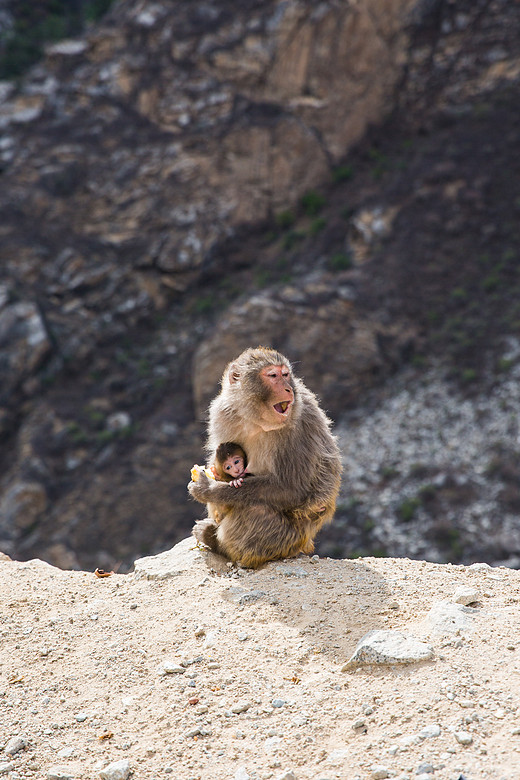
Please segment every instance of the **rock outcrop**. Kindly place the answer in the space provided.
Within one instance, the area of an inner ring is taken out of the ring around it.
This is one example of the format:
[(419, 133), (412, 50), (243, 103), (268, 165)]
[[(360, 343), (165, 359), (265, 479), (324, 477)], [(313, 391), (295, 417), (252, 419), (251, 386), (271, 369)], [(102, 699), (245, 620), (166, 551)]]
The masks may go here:
[[(14, 776), (66, 780), (176, 777), (180, 780), (266, 780), (313, 780), (327, 777), (412, 780), (517, 777), (520, 772), (518, 712), (520, 692), (519, 627), (520, 573), (503, 567), (439, 565), (405, 559), (332, 560), (315, 556), (270, 563), (256, 572), (217, 564), (186, 539), (167, 553), (137, 561), (135, 573), (97, 578), (93, 572), (65, 572), (37, 560), (24, 563), (0, 560), (0, 612), (3, 621), (0, 655), (3, 719), (0, 734), (0, 772)], [(472, 611), (472, 626), (460, 623), (455, 634), (444, 605)], [(479, 590), (483, 603), (470, 609), (453, 601), (460, 588)], [(435, 631), (424, 619), (436, 611)]]

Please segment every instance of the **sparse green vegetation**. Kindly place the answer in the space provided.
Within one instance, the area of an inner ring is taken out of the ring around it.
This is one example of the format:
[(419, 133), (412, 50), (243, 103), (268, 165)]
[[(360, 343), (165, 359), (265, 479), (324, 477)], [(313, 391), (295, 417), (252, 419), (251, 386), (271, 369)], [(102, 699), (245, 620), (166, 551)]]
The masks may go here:
[(353, 263), (351, 255), (345, 252), (336, 252), (329, 258), (328, 263), (329, 268), (333, 271), (338, 271), (347, 270), (353, 267)]
[(275, 221), (279, 228), (284, 230), (290, 228), (294, 224), (295, 220), (295, 216), (293, 212), (289, 210), (285, 210), (278, 213), (275, 217)]
[(476, 369), (472, 368), (465, 368), (461, 373), (461, 380), (466, 384), (474, 382), (477, 378), (477, 373)]
[(350, 180), (353, 177), (354, 173), (353, 169), (351, 165), (341, 165), (334, 169), (332, 174), (333, 182), (338, 183)]
[(316, 217), (311, 223), (309, 230), (309, 235), (314, 236), (321, 232), (325, 228), (327, 223), (324, 217)]
[(76, 421), (72, 421), (68, 423), (66, 429), (68, 435), (74, 444), (79, 444), (85, 443), (88, 439), (87, 434)]
[(452, 289), (450, 293), (451, 298), (456, 301), (463, 301), (467, 300), (468, 296), (468, 291), (463, 287), (457, 287)]
[(87, 23), (98, 21), (109, 9), (114, 0), (78, 0), (73, 3), (68, 0), (46, 0), (36, 3), (29, 0), (23, 0), (12, 5), (14, 21), (12, 28), (5, 31), (0, 42), (0, 79), (10, 79), (18, 77), (41, 58), (45, 43), (57, 41), (65, 37), (78, 36), (85, 28)]
[(399, 474), (398, 469), (392, 466), (383, 466), (380, 471), (381, 475), (384, 479), (388, 480), (396, 478)]
[(255, 283), (256, 287), (262, 288), (267, 286), (273, 281), (273, 276), (270, 270), (265, 268), (261, 268), (256, 270), (254, 275)]
[(369, 155), (370, 159), (374, 162), (374, 166), (372, 169), (372, 176), (376, 179), (380, 179), (385, 172), (387, 171), (388, 167), (388, 159), (386, 155), (377, 149), (374, 148), (369, 151)]
[(421, 501), (416, 497), (407, 498), (398, 506), (396, 511), (397, 515), (401, 521), (406, 523), (412, 520), (417, 510), (421, 506)]
[(282, 238), (282, 248), (287, 251), (291, 250), (305, 238), (305, 234), (303, 231), (291, 230)]
[(318, 215), (325, 205), (325, 199), (323, 195), (313, 190), (312, 190), (305, 193), (302, 197), (300, 201), (301, 206), (304, 212), (308, 216), (314, 216)]
[(505, 372), (509, 371), (514, 364), (516, 362), (512, 359), (506, 358), (500, 358), (497, 363), (497, 367), (499, 371)]
[(214, 294), (207, 294), (196, 299), (194, 303), (194, 309), (197, 314), (204, 314), (208, 313), (214, 309), (216, 300)]

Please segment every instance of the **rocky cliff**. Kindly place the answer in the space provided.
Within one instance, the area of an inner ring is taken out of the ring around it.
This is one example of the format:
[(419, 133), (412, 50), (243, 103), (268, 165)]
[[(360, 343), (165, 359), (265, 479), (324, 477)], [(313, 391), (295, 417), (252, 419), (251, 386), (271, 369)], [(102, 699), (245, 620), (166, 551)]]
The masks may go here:
[[(0, 293), (1, 437), (0, 547), (21, 558), (37, 554), (62, 566), (129, 565), (137, 553), (161, 549), (185, 534), (198, 511), (186, 501), (185, 485), (190, 465), (200, 459), (205, 411), (226, 361), (250, 343), (271, 343), (286, 352), (338, 422), (346, 410), (392, 390), (387, 379), (411, 362), (419, 374), (432, 361), (465, 391), (486, 390), (515, 366), (516, 354), (502, 339), (518, 332), (518, 155), (519, 7), (499, 0), (459, 3), (375, 0), (358, 2), (152, 3), (123, 0), (86, 37), (49, 46), (44, 60), (18, 83), (1, 84)], [(353, 516), (349, 501), (367, 498), (349, 481), (334, 545), (381, 547), (363, 513)], [(517, 447), (513, 425), (502, 460), (514, 473)], [(412, 488), (398, 482), (389, 510), (398, 521), (398, 509)], [(494, 472), (497, 503), (512, 481), (499, 469)], [(462, 558), (445, 544), (437, 555)], [(346, 542), (345, 523), (358, 535)]]

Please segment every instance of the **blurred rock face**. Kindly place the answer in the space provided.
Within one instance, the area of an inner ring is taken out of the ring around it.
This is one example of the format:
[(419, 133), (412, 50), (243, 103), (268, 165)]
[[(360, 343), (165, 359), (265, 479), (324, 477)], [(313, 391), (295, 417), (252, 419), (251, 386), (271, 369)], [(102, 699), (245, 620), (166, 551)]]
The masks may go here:
[[(110, 567), (162, 549), (185, 535), (199, 510), (187, 501), (185, 488), (191, 464), (200, 461), (206, 411), (226, 363), (246, 347), (265, 342), (282, 350), (335, 419), (403, 363), (423, 336), (399, 297), (407, 279), (408, 300), (415, 299), (424, 267), (437, 276), (437, 257), (460, 258), (459, 246), (438, 247), (437, 236), (465, 234), (465, 208), (473, 210), (490, 240), (499, 235), (504, 205), (485, 182), (495, 181), (496, 165), (487, 175), (460, 174), (458, 147), (446, 162), (432, 145), (432, 161), (408, 160), (418, 182), (380, 191), (380, 174), (388, 168), (384, 156), (374, 156), (372, 170), (346, 190), (328, 225), (307, 213), (305, 250), (298, 230), (281, 232), (285, 257), (254, 232), (297, 213), (304, 193), (329, 186), (338, 165), (359, 141), (397, 107), (421, 134), (430, 131), (436, 111), (445, 111), (445, 120), (471, 110), (471, 99), (518, 78), (512, 37), (518, 12), (513, 4), (446, 4), (413, 0), (363, 0), (359, 2), (149, 2), (130, 0), (117, 3), (105, 20), (82, 39), (49, 46), (45, 59), (18, 84), (0, 84), (0, 547), (15, 556), (39, 555), (57, 564)], [(283, 259), (290, 278), (264, 284), (257, 277)], [(384, 257), (375, 269), (371, 263), (382, 246)], [(477, 134), (473, 149), (486, 150)], [(505, 126), (501, 149), (510, 142)]]

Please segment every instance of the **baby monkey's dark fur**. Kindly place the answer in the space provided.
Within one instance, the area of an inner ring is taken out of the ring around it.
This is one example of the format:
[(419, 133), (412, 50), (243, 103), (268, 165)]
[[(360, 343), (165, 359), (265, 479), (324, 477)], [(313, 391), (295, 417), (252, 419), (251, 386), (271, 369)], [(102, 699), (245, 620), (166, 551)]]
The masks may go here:
[[(222, 379), (222, 390), (210, 406), (207, 446), (213, 463), (220, 442), (237, 442), (248, 456), (248, 467), (252, 473), (239, 488), (209, 480), (203, 475), (188, 487), (195, 500), (208, 504), (210, 518), (196, 523), (193, 535), (212, 550), (246, 567), (255, 568), (270, 560), (311, 553), (314, 548), (314, 539), (323, 524), (332, 520), (340, 484), (341, 462), (339, 450), (330, 430), (330, 422), (319, 406), (316, 398), (292, 372), (289, 360), (270, 348), (247, 349), (227, 367)], [(224, 518), (218, 525), (212, 518), (220, 515)], [(287, 411), (287, 401), (292, 401)]]

